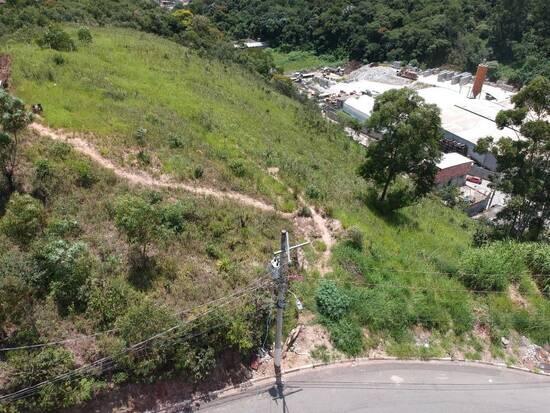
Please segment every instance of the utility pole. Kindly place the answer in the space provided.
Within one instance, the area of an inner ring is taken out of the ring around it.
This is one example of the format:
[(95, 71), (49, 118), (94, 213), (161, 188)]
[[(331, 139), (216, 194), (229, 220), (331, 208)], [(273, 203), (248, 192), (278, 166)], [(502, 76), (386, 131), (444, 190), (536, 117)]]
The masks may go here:
[(278, 256), (278, 267), (276, 269), (277, 295), (276, 330), (274, 356), (274, 363), (276, 378), (276, 384), (279, 390), (279, 394), (282, 394), (282, 350), (283, 320), (284, 310), (286, 306), (286, 296), (288, 289), (288, 266), (291, 261), (290, 255), (290, 251), (304, 246), (309, 244), (309, 242), (305, 242), (291, 247), (289, 241), (289, 235), (287, 230), (281, 231), (280, 250), (274, 253), (275, 257), (272, 263), (272, 267), (276, 266)]
[(276, 330), (274, 356), (274, 362), (276, 378), (276, 383), (278, 387), (282, 386), (282, 371), (281, 367), (282, 361), (282, 347), (283, 319), (284, 309), (286, 305), (286, 292), (288, 288), (287, 268), (288, 264), (288, 257), (287, 252), (289, 251), (288, 232), (284, 229), (281, 233), (281, 243), (279, 257), (279, 264), (277, 282), (278, 293), (277, 297)]

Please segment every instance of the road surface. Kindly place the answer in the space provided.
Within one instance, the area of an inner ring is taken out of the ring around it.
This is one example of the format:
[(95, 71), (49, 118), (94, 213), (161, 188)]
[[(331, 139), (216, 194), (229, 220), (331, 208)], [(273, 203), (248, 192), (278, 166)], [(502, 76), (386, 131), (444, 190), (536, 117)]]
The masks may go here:
[(429, 362), (400, 362), (371, 362), (354, 366), (349, 365), (309, 370), (286, 376), (283, 398), (277, 397), (277, 390), (271, 386), (258, 387), (237, 395), (218, 399), (202, 406), (199, 411), (203, 413), (255, 412), (264, 413), (279, 412), (302, 413), (378, 412), (391, 413), (420, 412), (424, 413), (493, 412), (550, 412), (550, 378), (529, 373), (496, 367), (463, 363)]

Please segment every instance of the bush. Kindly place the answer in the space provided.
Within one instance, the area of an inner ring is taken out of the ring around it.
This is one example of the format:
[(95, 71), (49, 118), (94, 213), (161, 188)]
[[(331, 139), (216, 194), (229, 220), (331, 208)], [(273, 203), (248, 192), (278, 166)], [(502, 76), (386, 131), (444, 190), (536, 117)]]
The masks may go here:
[(87, 27), (81, 27), (78, 31), (77, 33), (79, 41), (85, 44), (89, 44), (92, 43), (93, 39), (92, 35), (90, 31)]
[(193, 171), (193, 178), (196, 179), (200, 179), (204, 174), (204, 170), (202, 166), (199, 165), (195, 167)]
[(106, 330), (111, 328), (118, 317), (125, 312), (128, 307), (137, 300), (138, 294), (130, 286), (127, 282), (119, 278), (104, 280), (96, 282), (91, 289), (86, 313), (88, 318), (93, 321), (94, 325), (101, 330)]
[(174, 149), (181, 148), (183, 147), (185, 142), (183, 138), (181, 136), (173, 134), (170, 134), (168, 138), (169, 146), (170, 148)]
[(307, 197), (314, 200), (320, 199), (322, 194), (321, 195), (321, 191), (316, 187), (317, 186), (311, 185), (307, 187), (305, 192)]
[(411, 308), (410, 294), (403, 288), (386, 285), (381, 284), (375, 288), (361, 291), (358, 295), (354, 308), (360, 323), (368, 327), (371, 331), (380, 332), (388, 332), (393, 336), (398, 338), (402, 336), (416, 321)]
[[(13, 390), (37, 384), (68, 372), (76, 367), (71, 352), (61, 348), (47, 348), (36, 352), (16, 352), (9, 355), (8, 363), (13, 373), (10, 377), (9, 388)], [(94, 389), (94, 383), (92, 379), (82, 378), (78, 380), (70, 380), (45, 387), (32, 399), (27, 399), (19, 404), (21, 411), (58, 411), (59, 406), (66, 406), (79, 403), (91, 399)]]
[(356, 323), (346, 319), (343, 319), (338, 322), (329, 324), (329, 330), (331, 335), (331, 339), (337, 349), (350, 356), (357, 356), (364, 350), (364, 343), (362, 330)]
[[(126, 313), (117, 319), (114, 327), (118, 330), (123, 343), (126, 347), (140, 342), (156, 334), (176, 325), (178, 321), (164, 308), (147, 299), (145, 299), (129, 307)], [(166, 336), (157, 338), (149, 344), (147, 355), (129, 352), (120, 358), (121, 364), (137, 377), (148, 378), (158, 369), (160, 369), (169, 360), (172, 346), (168, 345), (170, 341), (170, 337)]]
[(62, 54), (57, 54), (53, 56), (53, 62), (57, 65), (59, 66), (65, 64), (66, 61)]
[(140, 146), (144, 146), (146, 142), (146, 138), (147, 136), (148, 130), (142, 127), (141, 127), (137, 129), (134, 134), (134, 138), (138, 144)]
[(31, 280), (43, 292), (48, 292), (52, 294), (58, 306), (60, 314), (65, 315), (72, 311), (82, 312), (86, 309), (89, 288), (88, 281), (91, 274), (92, 262), (86, 245), (82, 242), (70, 242), (63, 240), (54, 240), (34, 245), (34, 256), (38, 266), (41, 270), (39, 277)]
[(312, 217), (312, 213), (309, 207), (308, 207), (304, 205), (298, 211), (298, 216), (301, 217), (311, 218)]
[(348, 231), (347, 238), (348, 244), (353, 248), (359, 251), (363, 251), (364, 241), (364, 236), (361, 230), (357, 228), (353, 227)]
[(60, 28), (56, 26), (50, 26), (44, 34), (38, 41), (39, 46), (45, 48), (50, 48), (54, 50), (61, 51), (70, 52), (76, 50), (76, 46), (74, 42), (71, 38), (69, 34)]
[(351, 303), (350, 297), (332, 281), (327, 279), (321, 281), (316, 293), (316, 301), (319, 312), (328, 319), (335, 321), (340, 319), (347, 314)]
[(0, 229), (3, 233), (21, 246), (25, 246), (42, 231), (45, 223), (45, 213), (42, 204), (37, 200), (28, 195), (24, 194), (14, 193), (9, 200), (4, 217), (0, 221)]
[(202, 381), (207, 378), (216, 365), (215, 351), (211, 347), (203, 348), (192, 348), (188, 343), (184, 343), (178, 347), (175, 357), (175, 365), (176, 369), (184, 373), (188, 377), (190, 377), (192, 382), (196, 383)]
[(241, 160), (234, 160), (230, 162), (229, 167), (232, 172), (236, 177), (240, 177), (240, 178), (244, 177), (248, 175), (248, 171), (246, 167), (244, 162)]
[(521, 274), (526, 271), (526, 266), (516, 244), (509, 242), (501, 242), (485, 246), (477, 249), (473, 248), (468, 249), (463, 255), (460, 264), (458, 276), (468, 288), (485, 291), (502, 291), (506, 289), (511, 281), (519, 280)]
[(77, 175), (76, 180), (76, 184), (84, 188), (89, 188), (93, 186), (97, 182), (97, 178), (89, 163), (84, 161), (75, 161), (73, 165), (75, 171)]

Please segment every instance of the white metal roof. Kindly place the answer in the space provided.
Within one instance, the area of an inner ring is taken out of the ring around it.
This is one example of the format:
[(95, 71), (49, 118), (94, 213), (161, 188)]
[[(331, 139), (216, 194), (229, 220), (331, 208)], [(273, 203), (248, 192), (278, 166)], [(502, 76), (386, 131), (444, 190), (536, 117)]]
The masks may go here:
[[(417, 91), (428, 103), (435, 104), (440, 108), (442, 125), (443, 129), (476, 145), (480, 138), (491, 136), (498, 140), (503, 137), (508, 137), (515, 140), (519, 139), (518, 133), (509, 128), (499, 129), (495, 122), (499, 110), (510, 109), (512, 106), (509, 100), (510, 92), (502, 91), (497, 98), (504, 98), (501, 102), (490, 101), (483, 99), (469, 99), (467, 95), (466, 84), (461, 91), (457, 88), (451, 88), (446, 84), (434, 86), (430, 85)], [(361, 92), (367, 90), (381, 93), (387, 90), (402, 87), (393, 85), (368, 81), (359, 81), (347, 83), (339, 83), (328, 90), (336, 92), (340, 90)], [(351, 107), (354, 113), (349, 113), (361, 120), (368, 119), (373, 107), (373, 99), (367, 95), (359, 98), (353, 97), (347, 100), (344, 108)], [(495, 93), (492, 89), (491, 93)]]
[(440, 169), (445, 169), (456, 166), (466, 164), (473, 164), (472, 160), (456, 152), (450, 153), (444, 153), (440, 161), (438, 162), (437, 167)]

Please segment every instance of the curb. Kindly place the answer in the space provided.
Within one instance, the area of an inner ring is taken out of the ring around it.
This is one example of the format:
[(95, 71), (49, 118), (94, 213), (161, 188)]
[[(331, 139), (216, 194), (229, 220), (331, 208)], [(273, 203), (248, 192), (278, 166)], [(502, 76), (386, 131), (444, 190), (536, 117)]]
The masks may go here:
[[(309, 364), (283, 371), (283, 374), (291, 374), (307, 370), (312, 370), (318, 368), (339, 366), (348, 364), (353, 365), (379, 361), (399, 361), (422, 362), (428, 363), (433, 362), (461, 363), (466, 364), (481, 365), (499, 368), (503, 368), (533, 374), (550, 377), (550, 372), (537, 371), (533, 371), (528, 368), (501, 363), (475, 360), (457, 359), (453, 359), (449, 357), (421, 359), (411, 358), (385, 357), (375, 357), (371, 358), (365, 357), (364, 358), (344, 359), (326, 363), (317, 363)], [(276, 375), (264, 376), (266, 377), (253, 378), (242, 383), (226, 387), (226, 388), (210, 392), (182, 403), (190, 407), (194, 403), (198, 403), (212, 401), (224, 397), (228, 397), (243, 393), (256, 386), (260, 385), (264, 382), (273, 381)]]

